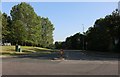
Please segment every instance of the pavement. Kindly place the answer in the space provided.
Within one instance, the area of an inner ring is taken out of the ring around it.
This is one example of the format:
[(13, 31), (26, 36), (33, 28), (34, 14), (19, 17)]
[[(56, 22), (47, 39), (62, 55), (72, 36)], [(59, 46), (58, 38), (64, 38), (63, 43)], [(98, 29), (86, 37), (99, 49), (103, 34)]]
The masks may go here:
[(2, 63), (1, 61), (2, 67), (2, 74), (5, 75), (118, 75), (118, 61), (117, 57), (114, 57), (117, 55), (113, 55), (105, 56), (109, 54), (102, 54), (100, 55), (96, 54), (92, 54), (88, 55), (87, 53), (79, 52), (67, 52), (66, 50), (65, 55), (65, 59), (60, 60), (60, 59), (53, 60), (54, 57), (56, 57), (55, 53), (51, 55), (38, 56), (34, 57), (29, 56), (19, 57), (10, 57), (2, 58)]
[(38, 59), (24, 58), (6, 58), (2, 60), (2, 74), (5, 75), (118, 75), (118, 61), (110, 60), (112, 61), (101, 61), (93, 60), (95, 61), (83, 60), (42, 60)]

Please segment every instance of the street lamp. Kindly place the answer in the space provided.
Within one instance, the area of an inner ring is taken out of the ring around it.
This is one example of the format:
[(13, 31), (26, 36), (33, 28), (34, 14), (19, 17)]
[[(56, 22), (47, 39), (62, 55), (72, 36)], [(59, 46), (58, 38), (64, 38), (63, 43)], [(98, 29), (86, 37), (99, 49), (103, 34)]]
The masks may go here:
[(86, 51), (87, 49), (88, 41), (87, 43), (86, 41)]
[(118, 10), (120, 16), (120, 0), (118, 3)]
[(84, 24), (82, 24), (83, 28), (83, 52), (84, 50)]

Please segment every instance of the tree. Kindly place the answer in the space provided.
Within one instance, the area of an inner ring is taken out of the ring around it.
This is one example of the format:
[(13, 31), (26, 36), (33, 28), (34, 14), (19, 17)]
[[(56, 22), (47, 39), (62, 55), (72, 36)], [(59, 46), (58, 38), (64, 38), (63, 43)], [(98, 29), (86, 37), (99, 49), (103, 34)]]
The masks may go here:
[(55, 44), (55, 48), (57, 49), (61, 49), (62, 47), (62, 42), (60, 42), (56, 41)]
[[(19, 4), (14, 6), (12, 9), (10, 15), (11, 13), (12, 21), (12, 28), (11, 26), (12, 30), (11, 28), (12, 32), (12, 37), (14, 44), (16, 43), (28, 45), (37, 46), (48, 47), (52, 47), (53, 43), (53, 29), (54, 31), (53, 25), (49, 19), (47, 18), (42, 17), (44, 18), (42, 18), (35, 13), (33, 7), (28, 4), (24, 2), (23, 2)], [(17, 35), (18, 34), (20, 35)]]
[[(118, 48), (120, 47), (119, 42), (120, 44), (120, 35), (119, 37), (120, 31), (119, 32), (120, 28), (120, 17), (118, 13), (118, 10), (115, 11), (110, 15), (105, 16), (105, 18), (101, 18), (97, 20), (96, 21), (94, 27), (88, 28), (90, 29), (86, 32), (88, 44), (88, 48), (91, 50), (92, 50), (106, 51), (107, 49), (107, 51), (111, 50), (111, 51), (116, 49), (119, 50)], [(115, 42), (115, 41), (117, 41), (116, 45)]]
[(42, 35), (42, 39), (41, 44), (42, 42), (42, 47), (48, 47), (53, 44), (53, 32), (54, 28), (53, 25), (48, 18), (46, 18), (42, 17), (42, 23), (41, 21), (42, 29), (41, 31)]
[(2, 41), (5, 42), (10, 42), (10, 32), (11, 32), (10, 30), (11, 26), (10, 28), (11, 22), (11, 20), (9, 16), (8, 17), (6, 13), (3, 13), (2, 16)]
[[(103, 18), (97, 19), (94, 24), (94, 27), (90, 27), (84, 34), (77, 33), (74, 35), (66, 38), (65, 42), (56, 42), (55, 45), (57, 48), (75, 49), (82, 49), (84, 47), (85, 47), (84, 49), (87, 48), (87, 50), (98, 51), (120, 51), (120, 34), (119, 36), (120, 32), (120, 16), (118, 12), (118, 10), (116, 10), (111, 13), (113, 14), (108, 15)], [(84, 45), (83, 43), (84, 41)], [(66, 47), (63, 47), (64, 46)]]
[(2, 14), (0, 10), (0, 44), (2, 41)]
[(17, 21), (13, 21), (12, 24), (13, 28), (12, 26), (12, 32), (10, 33), (14, 36), (12, 37), (13, 39), (13, 43), (18, 44), (23, 44), (23, 43), (26, 39), (27, 38), (25, 34), (26, 34), (25, 26), (24, 25), (21, 20), (15, 20)]
[[(36, 37), (39, 37), (38, 32), (39, 29), (40, 31), (40, 27), (39, 24), (41, 23), (39, 23), (37, 14), (35, 13), (33, 8), (28, 4), (24, 2), (23, 2), (19, 4), (14, 6), (11, 11), (11, 15), (13, 23), (12, 24), (13, 27), (15, 32), (13, 33), (20, 34), (21, 32), (21, 37), (20, 35), (21, 38), (15, 38), (18, 36), (14, 35), (13, 34), (13, 39), (17, 39), (15, 40), (18, 41), (16, 40), (21, 41), (28, 44), (29, 45), (39, 44), (38, 43), (38, 38)], [(18, 31), (21, 31), (19, 32), (16, 30), (19, 29), (21, 28), (23, 29)], [(20, 25), (16, 26), (18, 22), (18, 24)], [(18, 28), (14, 28), (14, 26), (16, 27)], [(24, 38), (23, 40), (22, 38), (23, 36)]]
[(67, 37), (65, 42), (66, 44), (66, 48), (69, 49), (82, 49), (83, 47), (83, 39), (84, 35), (79, 33), (74, 34), (73, 36)]
[(78, 33), (74, 34), (73, 36), (67, 37), (65, 41), (63, 42), (55, 42), (55, 47), (58, 49), (82, 49), (83, 47), (83, 37), (86, 37), (82, 34)]

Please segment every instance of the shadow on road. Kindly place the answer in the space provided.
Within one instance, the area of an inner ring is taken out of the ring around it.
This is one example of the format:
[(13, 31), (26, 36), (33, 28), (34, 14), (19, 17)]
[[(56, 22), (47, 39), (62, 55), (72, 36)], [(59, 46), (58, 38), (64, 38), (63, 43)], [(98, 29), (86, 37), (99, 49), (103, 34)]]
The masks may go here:
[[(116, 53), (114, 54), (110, 53), (106, 53), (98, 52), (97, 53), (82, 51), (73, 51), (75, 50), (71, 51), (66, 50), (65, 52), (64, 50), (64, 58), (67, 60), (119, 60), (119, 57), (120, 55)], [(35, 53), (28, 55), (27, 55), (18, 56), (18, 58), (25, 58), (40, 59), (44, 59), (51, 60), (55, 58), (59, 58), (60, 56), (58, 52), (52, 52), (49, 54), (43, 54)], [(47, 52), (51, 52), (49, 51), (44, 51)]]

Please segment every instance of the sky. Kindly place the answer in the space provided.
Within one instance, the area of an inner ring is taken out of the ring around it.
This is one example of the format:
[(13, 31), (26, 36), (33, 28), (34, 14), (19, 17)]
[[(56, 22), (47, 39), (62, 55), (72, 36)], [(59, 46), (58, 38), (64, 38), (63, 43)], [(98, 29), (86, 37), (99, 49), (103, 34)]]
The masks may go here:
[[(72, 35), (73, 35), (78, 32), (82, 33), (83, 31), (83, 25), (84, 27), (84, 31), (88, 30), (88, 28), (94, 25), (94, 23), (96, 20), (97, 19), (104, 17), (107, 15), (111, 14), (117, 7), (118, 9), (118, 3), (116, 2), (26, 2), (29, 3), (34, 9), (34, 10), (37, 14), (38, 15), (44, 17), (48, 17), (52, 23), (53, 23), (55, 28), (53, 36), (54, 36), (54, 41), (63, 41), (68, 37)], [(9, 15), (10, 15), (10, 11), (14, 5), (16, 5), (21, 2), (2, 2), (2, 12), (4, 12), (8, 14)]]

